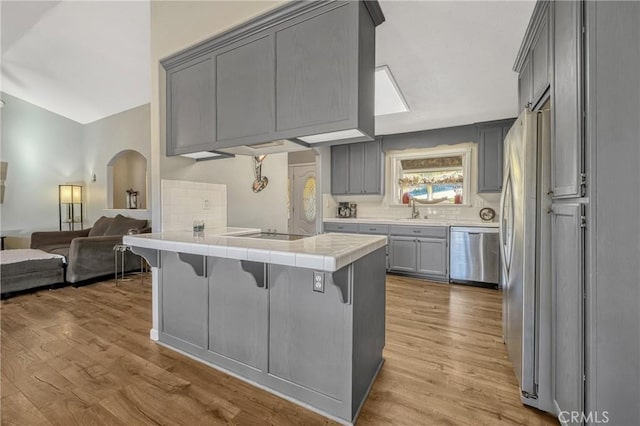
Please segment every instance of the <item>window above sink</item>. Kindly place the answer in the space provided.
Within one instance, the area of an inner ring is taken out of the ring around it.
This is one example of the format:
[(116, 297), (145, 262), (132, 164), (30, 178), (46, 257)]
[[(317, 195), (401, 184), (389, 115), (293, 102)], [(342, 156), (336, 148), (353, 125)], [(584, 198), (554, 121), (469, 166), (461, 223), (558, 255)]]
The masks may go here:
[(454, 148), (429, 148), (406, 151), (397, 151), (389, 155), (392, 174), (392, 198), (391, 203), (397, 205), (407, 205), (413, 197), (419, 205), (431, 205), (435, 207), (469, 205), (471, 180), (470, 168), (472, 151), (470, 146)]

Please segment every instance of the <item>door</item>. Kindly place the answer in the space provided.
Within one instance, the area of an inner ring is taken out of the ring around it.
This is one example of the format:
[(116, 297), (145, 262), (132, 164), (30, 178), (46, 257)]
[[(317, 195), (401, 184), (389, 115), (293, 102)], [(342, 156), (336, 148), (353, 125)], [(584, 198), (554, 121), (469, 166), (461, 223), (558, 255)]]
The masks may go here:
[(501, 219), (500, 242), (503, 273), (505, 278), (503, 294), (505, 301), (505, 314), (508, 318), (504, 332), (509, 355), (522, 390), (523, 394), (535, 395), (535, 342), (536, 252), (536, 228), (537, 130), (536, 113), (524, 111), (516, 121), (505, 139), (505, 179), (501, 200)]
[(167, 72), (167, 155), (173, 155), (213, 149), (215, 140), (215, 75), (214, 60), (209, 56), (197, 58)]
[(417, 240), (417, 272), (423, 274), (443, 276), (446, 276), (447, 272), (447, 244), (446, 240), (438, 239), (424, 239), (422, 238)]
[(554, 132), (552, 140), (552, 159), (551, 182), (554, 198), (581, 197), (582, 179), (581, 174), (583, 170), (582, 159), (583, 155), (582, 130), (582, 87), (583, 83), (581, 74), (582, 52), (582, 2), (565, 1), (551, 2), (555, 10), (554, 17), (555, 34), (553, 38), (554, 48), (554, 77), (553, 96)]
[(315, 163), (310, 164), (305, 164), (289, 166), (290, 196), (289, 229), (289, 233), (304, 235), (316, 235), (316, 219), (317, 215), (316, 196), (316, 176)]
[(364, 143), (364, 148), (363, 181), (363, 193), (368, 194), (382, 194), (382, 172), (383, 168), (381, 146), (381, 142), (377, 140), (370, 142)]
[(208, 318), (209, 334), (209, 351), (223, 356), (245, 365), (266, 371), (268, 323), (268, 291), (265, 287), (264, 264), (255, 262), (246, 262), (246, 269), (258, 271), (255, 275), (244, 270), (240, 260), (216, 258), (208, 258), (209, 277), (209, 314)]
[(349, 154), (349, 145), (336, 145), (331, 147), (331, 193), (335, 195), (340, 195), (348, 193)]
[(275, 129), (275, 67), (272, 36), (264, 36), (258, 39), (250, 41), (216, 55), (217, 76), (216, 80), (217, 100), (217, 140), (222, 141), (231, 139), (246, 138), (271, 132)]
[(416, 272), (417, 268), (417, 247), (415, 238), (409, 237), (390, 237), (389, 243), (390, 257), (390, 265), (388, 269), (401, 272)]
[(478, 193), (494, 192), (499, 192), (502, 188), (502, 180), (503, 142), (504, 138), (503, 127), (492, 127), (488, 128), (484, 128), (479, 131), (478, 158), (479, 172)]
[(365, 155), (365, 143), (357, 143), (355, 144), (350, 144), (349, 147), (348, 189), (348, 194), (360, 194), (363, 192), (364, 184), (364, 169), (365, 165), (364, 161)]
[(583, 412), (583, 388), (584, 360), (583, 347), (584, 325), (583, 308), (584, 304), (583, 269), (583, 230), (582, 226), (583, 206), (577, 202), (568, 204), (553, 204), (551, 210), (551, 231), (553, 236), (552, 249), (552, 324), (552, 392), (554, 404), (558, 411)]

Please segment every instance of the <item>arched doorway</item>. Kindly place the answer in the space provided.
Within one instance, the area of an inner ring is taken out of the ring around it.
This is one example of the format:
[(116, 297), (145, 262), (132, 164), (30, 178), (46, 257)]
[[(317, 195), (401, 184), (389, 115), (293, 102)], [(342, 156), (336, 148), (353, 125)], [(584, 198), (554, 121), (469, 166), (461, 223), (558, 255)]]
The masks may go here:
[(148, 186), (147, 177), (147, 160), (143, 155), (134, 150), (123, 150), (118, 153), (111, 159), (107, 165), (107, 208), (112, 209), (127, 209), (127, 190), (132, 189), (138, 192), (138, 209), (147, 209), (147, 190)]

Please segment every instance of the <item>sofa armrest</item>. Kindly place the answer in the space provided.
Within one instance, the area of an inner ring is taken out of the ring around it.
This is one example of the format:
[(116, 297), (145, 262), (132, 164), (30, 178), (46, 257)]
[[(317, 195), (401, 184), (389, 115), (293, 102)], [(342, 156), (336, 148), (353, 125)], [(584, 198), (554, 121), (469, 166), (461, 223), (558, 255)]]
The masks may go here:
[(83, 237), (87, 237), (91, 229), (91, 228), (77, 231), (59, 231), (37, 232), (33, 232), (31, 235), (31, 242), (30, 247), (33, 249), (38, 249), (44, 246), (48, 246), (56, 244), (70, 244), (74, 238)]
[(114, 273), (114, 245), (122, 243), (122, 236), (95, 236), (93, 237), (80, 237), (72, 240), (69, 251), (66, 277), (68, 282), (74, 283), (91, 278)]

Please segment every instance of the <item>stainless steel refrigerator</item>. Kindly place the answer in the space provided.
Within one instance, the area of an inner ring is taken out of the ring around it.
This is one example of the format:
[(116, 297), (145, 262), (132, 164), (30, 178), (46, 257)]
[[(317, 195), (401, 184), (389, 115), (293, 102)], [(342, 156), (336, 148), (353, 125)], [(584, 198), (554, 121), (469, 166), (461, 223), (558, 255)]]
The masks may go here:
[(506, 136), (504, 143), (504, 179), (501, 197), (500, 247), (503, 300), (503, 333), (508, 352), (520, 385), (523, 403), (548, 411), (551, 409), (550, 317), (551, 313), (550, 262), (549, 234), (550, 224), (548, 209), (550, 205), (549, 186), (550, 173), (549, 110), (532, 112), (527, 109), (521, 113)]

